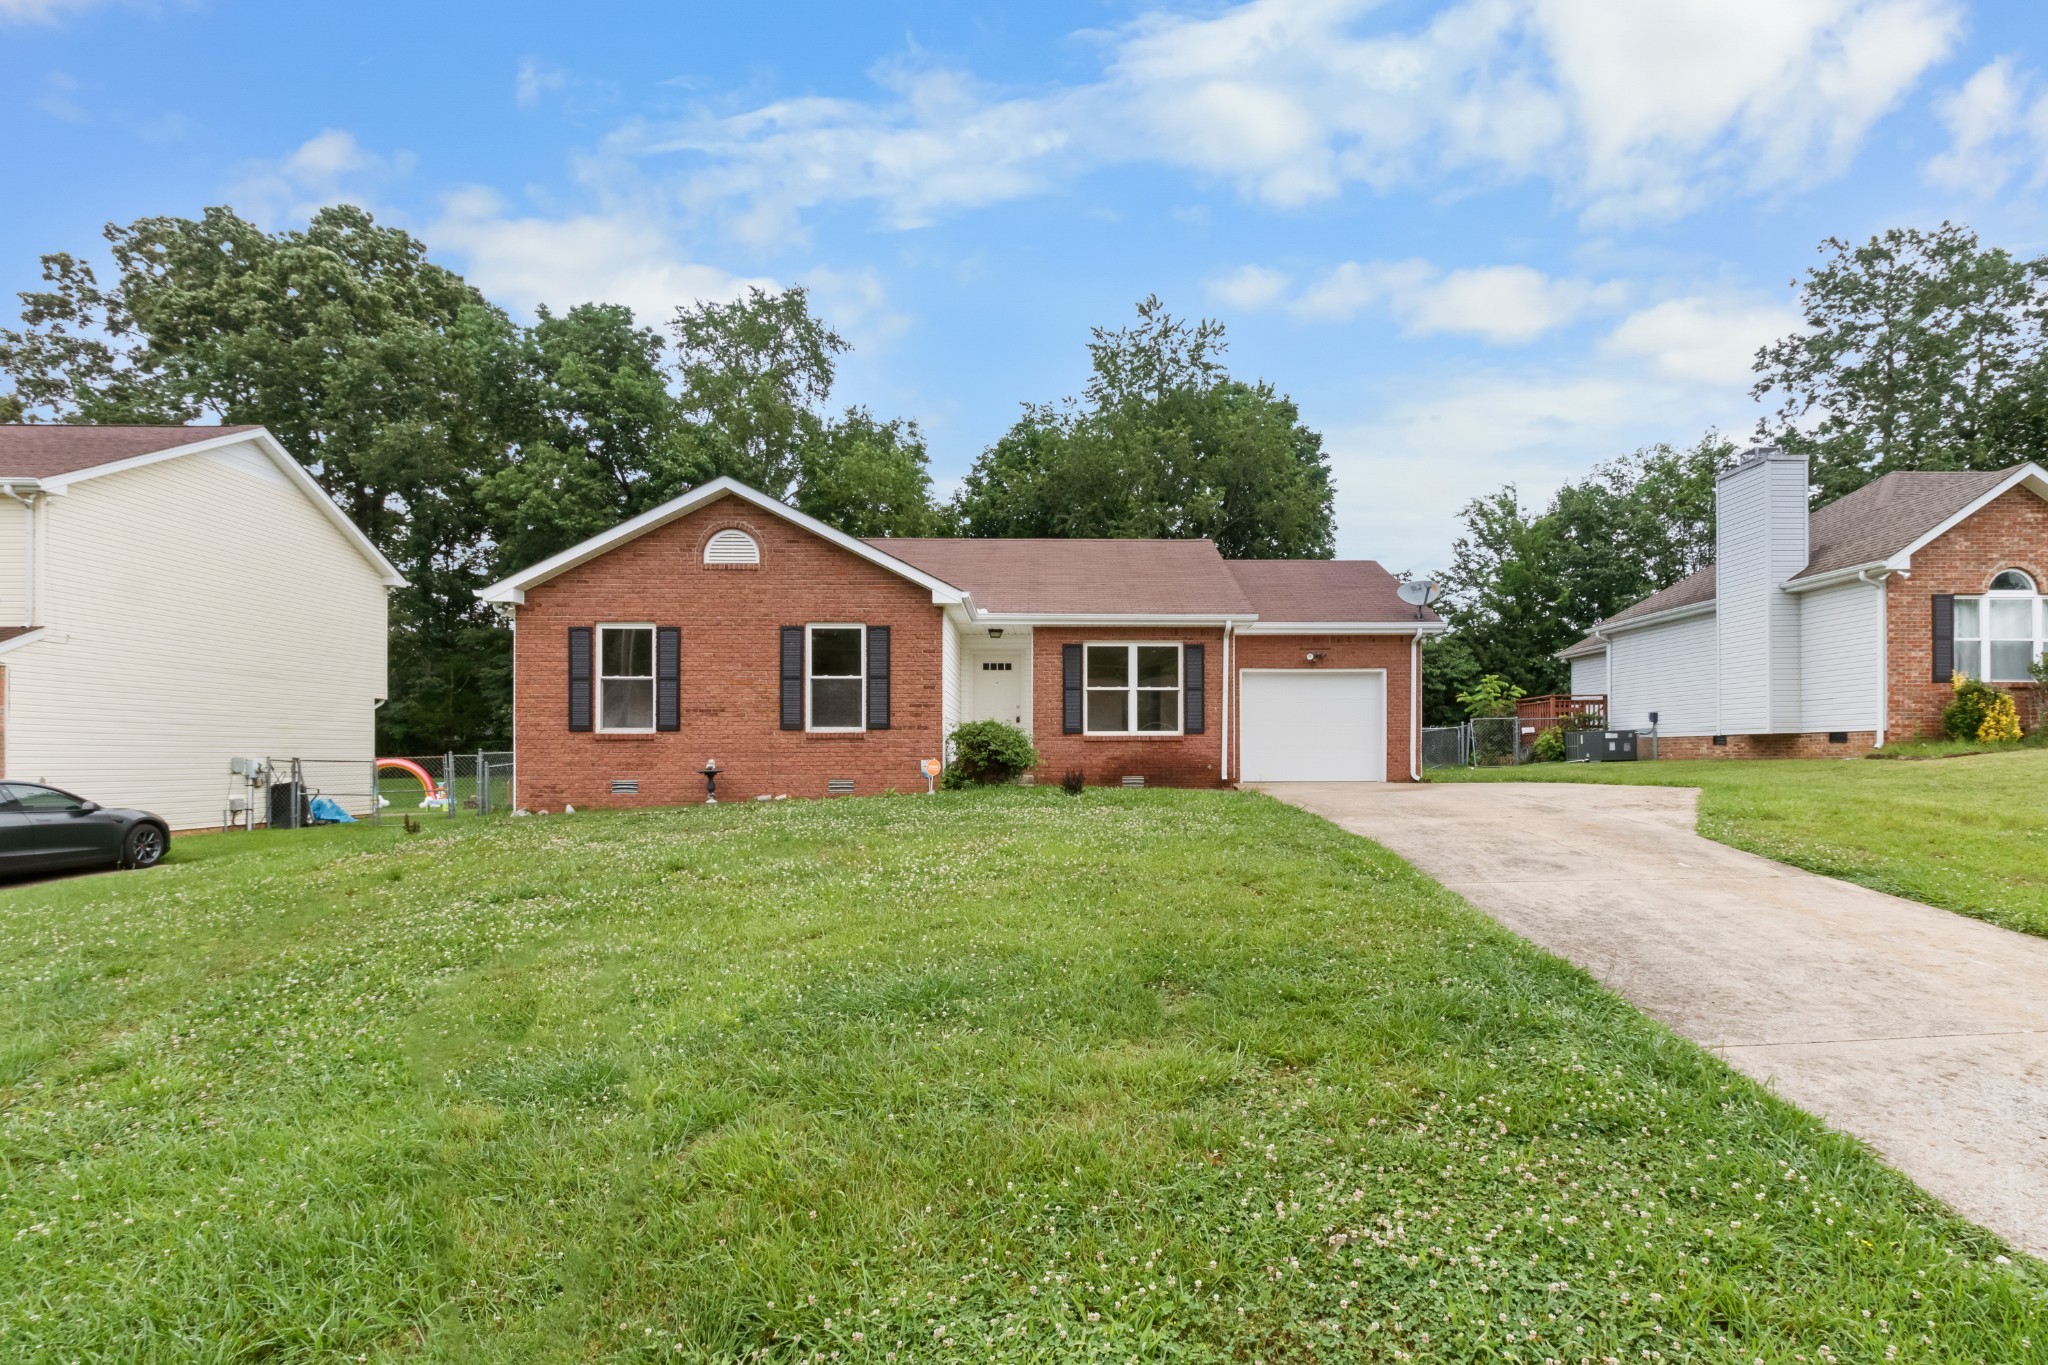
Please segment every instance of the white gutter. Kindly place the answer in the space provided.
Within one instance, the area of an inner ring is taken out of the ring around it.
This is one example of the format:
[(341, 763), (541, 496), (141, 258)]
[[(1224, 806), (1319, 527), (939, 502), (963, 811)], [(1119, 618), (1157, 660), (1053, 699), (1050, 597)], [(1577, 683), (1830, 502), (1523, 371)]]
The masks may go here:
[(0, 481), (0, 491), (24, 507), (24, 541), (23, 626), (35, 626), (35, 509), (39, 485), (33, 480), (23, 481), (31, 491), (30, 496), (24, 498), (16, 489), (16, 480)]
[(1892, 571), (1882, 571), (1877, 578), (1870, 578), (1868, 569), (1859, 569), (1856, 575), (1857, 579), (1877, 588), (1878, 614), (1878, 653), (1879, 705), (1876, 718), (1874, 748), (1882, 749), (1886, 743), (1889, 700), (1888, 613), (1888, 591), (1886, 580)]

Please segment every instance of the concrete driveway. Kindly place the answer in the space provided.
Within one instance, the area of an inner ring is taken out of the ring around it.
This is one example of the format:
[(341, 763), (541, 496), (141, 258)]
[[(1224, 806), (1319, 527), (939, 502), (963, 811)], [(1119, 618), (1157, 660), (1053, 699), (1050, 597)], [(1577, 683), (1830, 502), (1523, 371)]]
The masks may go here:
[(1260, 789), (1387, 846), (1529, 940), (1577, 964), (1648, 1013), (1799, 1105), (1860, 1138), (1950, 1206), (2036, 1255), (2048, 1256), (2048, 941), (1795, 869), (1708, 841), (1694, 832), (1697, 790), (1519, 782), (1428, 785), (1260, 784)]

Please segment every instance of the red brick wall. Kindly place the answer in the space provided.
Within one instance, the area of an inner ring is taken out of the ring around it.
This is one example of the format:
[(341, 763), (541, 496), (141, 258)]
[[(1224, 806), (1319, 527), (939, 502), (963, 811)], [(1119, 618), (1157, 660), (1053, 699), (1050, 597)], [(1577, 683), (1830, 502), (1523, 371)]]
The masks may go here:
[[(1887, 580), (1888, 642), (1888, 738), (1903, 740), (1940, 736), (1940, 713), (1952, 695), (1949, 684), (1932, 679), (1932, 597), (1938, 594), (1973, 595), (1984, 591), (1995, 574), (2005, 568), (2023, 569), (2040, 585), (2048, 584), (2048, 501), (2026, 489), (2018, 488), (2008, 491), (1962, 523), (1912, 555), (1910, 577), (1895, 575)], [(2029, 683), (2013, 688), (2019, 695), (2022, 718), (2030, 716)]]
[[(1233, 644), (1234, 663), (1240, 668), (1271, 669), (1280, 668), (1385, 669), (1388, 730), (1385, 749), (1388, 780), (1410, 781), (1416, 745), (1419, 741), (1411, 685), (1414, 678), (1411, 636), (1309, 635), (1235, 637)], [(1318, 665), (1310, 665), (1305, 656), (1314, 651), (1328, 656)], [(1233, 744), (1241, 728), (1233, 715), (1232, 726)], [(1237, 706), (1237, 690), (1233, 688), (1232, 705)]]
[[(724, 499), (637, 538), (528, 592), (515, 629), (518, 803), (530, 810), (701, 802), (705, 781), (694, 772), (713, 756), (726, 772), (718, 779), (721, 799), (745, 800), (761, 793), (820, 798), (830, 778), (853, 778), (857, 794), (924, 789), (916, 762), (941, 755), (941, 616), (928, 591), (769, 514)], [(567, 730), (567, 628), (607, 622), (646, 622), (680, 628), (680, 731), (641, 736)], [(779, 729), (779, 627), (813, 622), (854, 622), (891, 627), (891, 730), (818, 736)], [(701, 561), (704, 541), (730, 525), (748, 530), (762, 546), (760, 566), (706, 568)], [(638, 779), (636, 796), (611, 796), (613, 778)]]
[[(1034, 631), (1032, 697), (1033, 739), (1041, 757), (1037, 780), (1056, 783), (1068, 769), (1080, 768), (1091, 785), (1115, 785), (1125, 776), (1143, 776), (1148, 785), (1213, 786), (1222, 784), (1222, 631), (1218, 629), (1069, 629), (1039, 628)], [(1062, 733), (1063, 646), (1072, 643), (1139, 642), (1155, 640), (1204, 645), (1205, 733), (1199, 735), (1101, 736)]]
[[(1725, 745), (1714, 745), (1709, 736), (1664, 736), (1657, 740), (1657, 757), (1661, 760), (1694, 759), (1745, 759), (1766, 758), (1793, 759), (1857, 757), (1869, 752), (1875, 747), (1875, 733), (1870, 731), (1850, 731), (1844, 744), (1829, 743), (1826, 732), (1764, 735), (1729, 735)], [(1648, 741), (1645, 737), (1638, 744), (1647, 747)], [(1648, 757), (1646, 747), (1640, 756)]]

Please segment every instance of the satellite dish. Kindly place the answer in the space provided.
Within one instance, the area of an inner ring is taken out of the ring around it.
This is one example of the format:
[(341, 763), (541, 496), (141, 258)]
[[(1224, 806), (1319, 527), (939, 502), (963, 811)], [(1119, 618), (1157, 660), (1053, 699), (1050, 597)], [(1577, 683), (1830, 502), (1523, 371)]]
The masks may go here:
[(1397, 590), (1398, 595), (1402, 601), (1419, 609), (1433, 604), (1440, 599), (1442, 592), (1441, 585), (1434, 580), (1408, 580), (1399, 584)]

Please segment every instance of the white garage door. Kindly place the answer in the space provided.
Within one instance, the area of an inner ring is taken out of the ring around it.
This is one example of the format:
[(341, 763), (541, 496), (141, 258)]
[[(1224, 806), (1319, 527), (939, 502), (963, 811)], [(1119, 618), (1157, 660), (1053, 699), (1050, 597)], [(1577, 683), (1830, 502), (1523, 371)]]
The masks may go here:
[(1248, 670), (1241, 672), (1241, 777), (1247, 781), (1384, 781), (1386, 736), (1385, 677), (1383, 671), (1317, 670)]

